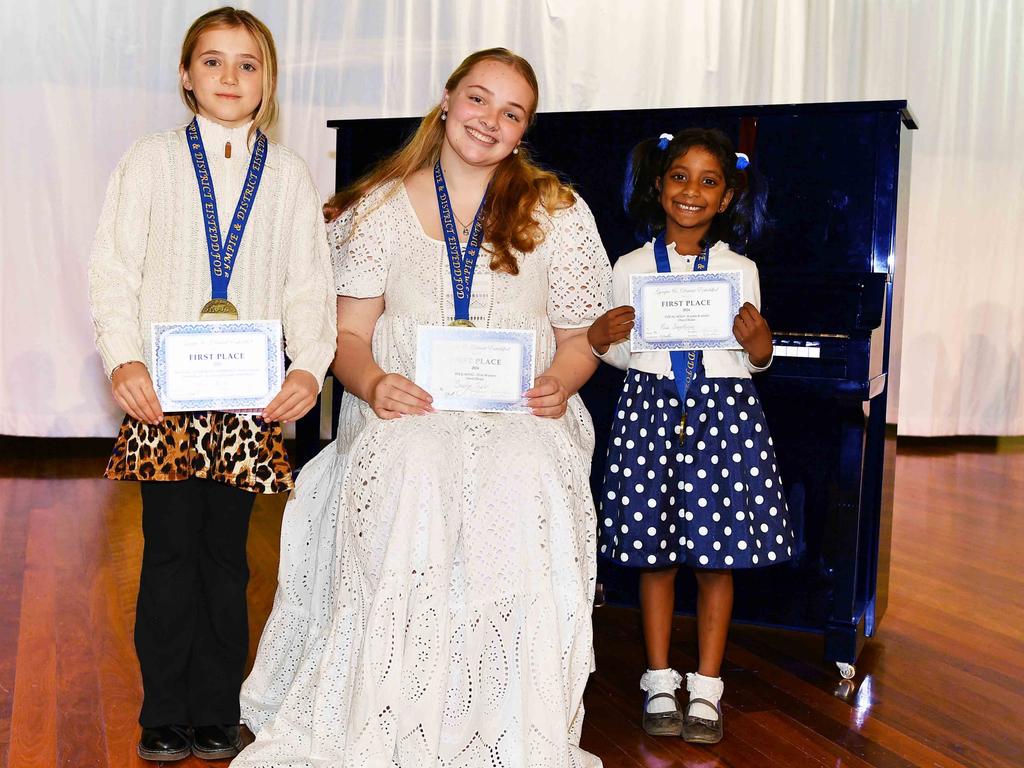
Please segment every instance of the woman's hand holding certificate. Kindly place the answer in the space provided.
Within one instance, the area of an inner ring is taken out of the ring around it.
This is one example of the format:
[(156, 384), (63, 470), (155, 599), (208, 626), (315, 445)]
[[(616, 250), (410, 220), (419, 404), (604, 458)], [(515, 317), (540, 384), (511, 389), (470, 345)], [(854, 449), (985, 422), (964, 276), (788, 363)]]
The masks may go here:
[(537, 377), (532, 388), (523, 395), (527, 398), (527, 405), (533, 415), (546, 418), (559, 418), (565, 414), (570, 394), (565, 386), (555, 375), (542, 375)]
[(534, 382), (534, 353), (536, 342), (536, 332), (523, 330), (465, 327), (418, 326), (415, 383), (433, 396), (433, 407), (437, 409), (492, 412), (528, 412), (529, 408), (524, 399), (524, 394)]
[(393, 419), (405, 415), (424, 415), (433, 411), (431, 394), (401, 374), (390, 373), (380, 375), (370, 388), (369, 404), (377, 416), (382, 419)]

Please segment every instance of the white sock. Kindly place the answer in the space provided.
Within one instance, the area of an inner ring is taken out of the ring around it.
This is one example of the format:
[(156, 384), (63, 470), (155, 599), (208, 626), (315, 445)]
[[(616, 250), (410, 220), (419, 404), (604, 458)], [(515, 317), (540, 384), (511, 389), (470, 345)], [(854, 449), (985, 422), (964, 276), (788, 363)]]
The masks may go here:
[(715, 721), (720, 717), (717, 707), (724, 691), (724, 685), (721, 678), (706, 677), (697, 673), (687, 673), (686, 678), (688, 691), (690, 695), (690, 700), (701, 699), (711, 702), (714, 708), (700, 702), (693, 704), (687, 708), (687, 714), (708, 720)]
[(652, 714), (674, 711), (675, 706), (672, 700), (666, 697), (652, 698), (655, 694), (666, 693), (673, 694), (678, 689), (682, 682), (682, 677), (675, 669), (667, 668), (666, 669), (652, 670), (648, 669), (641, 678), (640, 688), (647, 693), (646, 711)]

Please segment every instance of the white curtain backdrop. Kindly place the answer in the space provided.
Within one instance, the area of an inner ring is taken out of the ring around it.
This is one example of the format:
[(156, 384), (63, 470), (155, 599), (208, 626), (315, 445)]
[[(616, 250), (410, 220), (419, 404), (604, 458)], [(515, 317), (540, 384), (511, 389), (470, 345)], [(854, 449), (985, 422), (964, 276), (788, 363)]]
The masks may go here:
[[(1017, 0), (599, 0), (259, 0), (239, 3), (261, 17), (275, 34), (280, 56), (281, 140), (305, 157), (324, 196), (333, 189), (333, 134), (324, 125), (328, 118), (422, 114), (439, 96), (445, 77), (464, 55), (483, 46), (505, 45), (525, 55), (538, 69), (544, 111), (908, 98), (922, 128), (914, 136), (899, 428), (902, 434), (1024, 434), (1024, 388), (1020, 379), (1024, 341), (1024, 194), (1024, 2)], [(26, 3), (21, 0), (0, 0), (0, 320), (0, 434), (55, 436), (112, 436), (119, 418), (93, 346), (85, 284), (88, 253), (107, 180), (122, 152), (140, 135), (185, 123), (187, 115), (176, 94), (176, 64), (181, 38), (191, 20), (217, 3), (179, 0)]]

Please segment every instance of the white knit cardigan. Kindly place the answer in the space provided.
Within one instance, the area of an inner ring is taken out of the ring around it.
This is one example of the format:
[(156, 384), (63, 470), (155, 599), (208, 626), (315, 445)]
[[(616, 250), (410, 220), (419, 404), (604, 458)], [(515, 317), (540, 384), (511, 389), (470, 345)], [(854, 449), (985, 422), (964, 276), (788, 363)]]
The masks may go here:
[[(91, 254), (88, 283), (96, 340), (107, 375), (121, 363), (136, 360), (149, 364), (151, 323), (198, 320), (201, 308), (212, 297), (208, 253), (196, 179), (183, 128), (142, 137), (125, 153), (110, 180)], [(240, 320), (281, 319), (292, 369), (306, 370), (321, 382), (334, 354), (336, 339), (336, 301), (329, 253), (318, 194), (303, 160), (283, 146), (270, 142), (265, 168), (228, 288), (228, 298), (238, 309)], [(244, 181), (251, 153), (246, 139), (250, 124), (231, 129), (200, 117), (200, 129), (211, 169), (222, 233), (231, 219)], [(231, 142), (231, 158), (225, 157), (225, 143)]]

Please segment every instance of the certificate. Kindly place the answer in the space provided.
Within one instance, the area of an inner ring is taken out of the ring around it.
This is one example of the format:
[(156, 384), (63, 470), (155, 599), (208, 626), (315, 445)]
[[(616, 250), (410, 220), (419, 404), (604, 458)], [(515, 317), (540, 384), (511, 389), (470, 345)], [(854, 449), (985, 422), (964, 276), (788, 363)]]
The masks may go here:
[(152, 370), (157, 395), (164, 412), (205, 410), (224, 411), (252, 411), (264, 408), (282, 387), (284, 366), (281, 322), (274, 321), (226, 321), (171, 323), (153, 323), (152, 328)]
[(435, 409), (490, 412), (529, 412), (522, 394), (533, 386), (536, 337), (535, 331), (456, 327), (418, 326), (415, 383), (432, 395)]
[(735, 317), (741, 308), (742, 273), (736, 270), (714, 272), (706, 271), (683, 273), (657, 273), (635, 274), (630, 277), (630, 295), (636, 314), (635, 324), (630, 338), (632, 351), (727, 349), (740, 349), (732, 330)]

